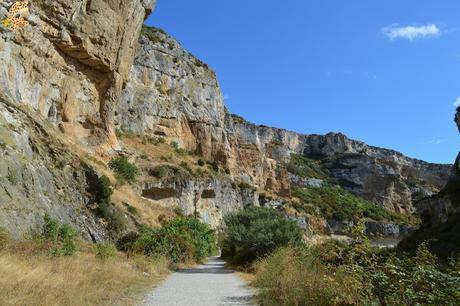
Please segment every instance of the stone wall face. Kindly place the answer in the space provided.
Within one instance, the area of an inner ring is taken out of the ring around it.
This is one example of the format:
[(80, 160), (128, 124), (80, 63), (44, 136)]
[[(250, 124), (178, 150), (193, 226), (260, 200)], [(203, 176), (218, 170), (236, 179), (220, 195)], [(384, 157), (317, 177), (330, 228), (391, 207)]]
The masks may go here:
[[(44, 213), (74, 226), (85, 239), (96, 241), (108, 240), (105, 224), (95, 217), (90, 206), (95, 204), (89, 188), (98, 175), (82, 158), (77, 151), (90, 152), (103, 143), (117, 145), (113, 132), (113, 109), (118, 102), (123, 84), (127, 79), (137, 47), (138, 36), (146, 14), (152, 10), (156, 1), (134, 0), (36, 0), (29, 3), (28, 24), (14, 29), (0, 28), (0, 156), (0, 225), (10, 231), (15, 238), (22, 238), (31, 228), (41, 224)], [(0, 18), (4, 17), (13, 1), (1, 1), (0, 6)]]
[[(93, 0), (37, 0), (29, 3), (29, 25), (13, 30), (2, 29), (0, 33), (0, 89), (11, 101), (29, 106), (59, 127), (68, 135), (80, 141), (85, 145), (92, 145), (108, 142), (116, 145), (116, 140), (113, 134), (113, 110), (119, 99), (123, 85), (126, 81), (136, 52), (138, 38), (146, 13), (152, 9), (155, 1)], [(2, 15), (13, 1), (3, 1)]]
[(409, 214), (414, 212), (413, 200), (435, 194), (446, 184), (450, 171), (450, 165), (435, 165), (408, 158), (397, 152), (369, 146), (364, 143), (352, 140), (341, 134), (332, 133), (325, 135), (304, 135), (281, 129), (254, 125), (237, 116), (232, 115), (226, 110), (217, 78), (212, 70), (185, 50), (178, 42), (160, 30), (150, 30), (150, 34), (144, 35), (140, 38), (140, 46), (120, 103), (116, 111), (115, 122), (118, 127), (140, 134), (153, 135), (164, 137), (169, 141), (176, 141), (185, 149), (196, 152), (208, 159), (217, 161), (229, 168), (234, 179), (248, 183), (259, 189), (272, 191), (280, 196), (290, 197), (290, 182), (285, 165), (289, 161), (291, 153), (302, 154), (314, 158), (321, 158), (333, 177), (337, 179), (342, 186), (356, 194), (380, 204), (390, 210)]

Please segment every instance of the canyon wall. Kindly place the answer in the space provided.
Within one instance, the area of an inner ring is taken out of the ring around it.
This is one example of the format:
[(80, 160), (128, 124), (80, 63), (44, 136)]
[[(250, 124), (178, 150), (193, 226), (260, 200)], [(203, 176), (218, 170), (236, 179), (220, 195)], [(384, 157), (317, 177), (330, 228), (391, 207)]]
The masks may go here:
[[(43, 215), (47, 213), (63, 222), (71, 223), (87, 240), (100, 241), (110, 239), (107, 222), (94, 212), (98, 199), (93, 188), (103, 174), (111, 175), (116, 204), (123, 209), (123, 218), (132, 222), (131, 230), (142, 223), (155, 224), (158, 214), (147, 211), (141, 220), (126, 209), (135, 205), (143, 210), (180, 208), (185, 214), (196, 214), (215, 227), (223, 225), (223, 215), (250, 205), (259, 205), (259, 194), (268, 193), (274, 200), (262, 203), (277, 207), (292, 200), (291, 187), (300, 179), (289, 173), (287, 165), (294, 154), (305, 156), (320, 164), (340, 186), (389, 210), (406, 214), (414, 213), (413, 201), (439, 193), (449, 178), (451, 166), (432, 164), (406, 157), (397, 152), (370, 146), (337, 133), (322, 135), (305, 135), (281, 129), (255, 125), (229, 112), (226, 108), (216, 75), (207, 65), (189, 53), (174, 39), (161, 30), (141, 26), (156, 4), (153, 0), (36, 0), (28, 4), (27, 24), (13, 29), (0, 25), (0, 152), (3, 157), (0, 163), (0, 224), (19, 238), (41, 222)], [(126, 156), (140, 168), (140, 175), (136, 183), (121, 188), (106, 163), (114, 156)], [(169, 166), (180, 166), (185, 174), (176, 173), (164, 180), (154, 176), (155, 168), (165, 163)], [(162, 139), (166, 144), (150, 147), (117, 137), (116, 132), (132, 135), (132, 141), (146, 141)], [(0, 18), (5, 17), (13, 1), (1, 1)], [(196, 163), (207, 164), (203, 168), (196, 167)]]
[[(10, 231), (14, 237), (20, 238), (41, 221), (45, 213), (71, 224), (86, 238), (98, 241), (107, 239), (105, 226), (88, 208), (95, 203), (90, 186), (98, 175), (83, 157), (108, 143), (107, 147), (116, 146), (117, 141), (113, 132), (113, 109), (118, 102), (122, 87), (127, 78), (136, 52), (139, 33), (145, 18), (155, 5), (155, 1), (137, 0), (36, 0), (29, 3), (26, 25), (13, 29), (2, 25), (0, 29), (0, 153), (2, 157), (0, 164), (0, 225)], [(15, 1), (0, 1), (0, 19), (6, 18), (8, 9)]]
[(290, 182), (286, 165), (292, 153), (301, 154), (320, 161), (330, 172), (331, 176), (338, 180), (341, 186), (358, 195), (379, 204), (392, 211), (410, 214), (414, 212), (413, 201), (435, 194), (445, 185), (450, 173), (450, 166), (433, 164), (406, 157), (395, 151), (369, 146), (362, 142), (351, 140), (342, 134), (332, 133), (325, 135), (304, 135), (281, 129), (254, 125), (238, 116), (230, 114), (225, 107), (222, 95), (215, 73), (205, 64), (182, 48), (180, 44), (161, 30), (145, 28), (140, 39), (140, 47), (115, 116), (118, 128), (140, 134), (161, 136), (170, 141), (178, 142), (182, 148), (195, 152), (208, 159), (216, 161), (228, 167), (234, 180), (247, 183), (261, 190), (267, 190), (287, 199), (290, 195)]

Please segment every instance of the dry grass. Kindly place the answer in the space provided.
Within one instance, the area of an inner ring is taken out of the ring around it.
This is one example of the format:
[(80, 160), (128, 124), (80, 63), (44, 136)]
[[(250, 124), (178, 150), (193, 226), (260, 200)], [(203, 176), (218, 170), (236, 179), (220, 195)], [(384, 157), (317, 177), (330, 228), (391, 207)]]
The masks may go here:
[(159, 215), (163, 215), (167, 217), (174, 217), (175, 213), (169, 208), (164, 207), (156, 204), (149, 200), (141, 197), (133, 190), (131, 186), (127, 185), (124, 185), (114, 190), (114, 194), (112, 196), (112, 202), (118, 207), (123, 210), (127, 210), (122, 203), (129, 203), (129, 205), (135, 208), (138, 213), (135, 217), (137, 221), (141, 223), (152, 227), (156, 227), (160, 226), (158, 219)]
[[(14, 253), (10, 250), (0, 253), (0, 305), (134, 305), (139, 301), (139, 297), (163, 278), (168, 273), (168, 262), (165, 258), (151, 259), (138, 257), (130, 260), (120, 253), (117, 258), (102, 262), (96, 258), (90, 246), (86, 246), (87, 250), (72, 257), (51, 258), (47, 256), (37, 254), (31, 255), (26, 251), (22, 254)], [(24, 245), (19, 249), (24, 251)]]
[(260, 260), (256, 264), (256, 274), (254, 282), (252, 284), (259, 289), (258, 301), (263, 305), (360, 305), (359, 299), (360, 295), (363, 291), (363, 283), (359, 276), (351, 274), (339, 269), (333, 270), (321, 263), (319, 259), (305, 250), (287, 247), (280, 249), (268, 257)]

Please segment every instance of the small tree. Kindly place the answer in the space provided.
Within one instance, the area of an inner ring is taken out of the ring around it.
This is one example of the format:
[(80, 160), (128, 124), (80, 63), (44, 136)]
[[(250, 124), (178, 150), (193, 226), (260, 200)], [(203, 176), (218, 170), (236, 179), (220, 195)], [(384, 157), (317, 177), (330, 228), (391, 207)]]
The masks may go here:
[(289, 219), (277, 211), (267, 208), (252, 207), (236, 213), (229, 215), (224, 219), (227, 227), (226, 233), (221, 241), (222, 255), (227, 258), (238, 264), (246, 264), (271, 253), (280, 247), (292, 244), (299, 244), (302, 240), (302, 231), (296, 222)]
[(111, 160), (108, 165), (118, 176), (127, 181), (130, 183), (134, 182), (138, 173), (138, 171), (137, 167), (133, 164), (129, 162), (127, 157), (119, 157)]

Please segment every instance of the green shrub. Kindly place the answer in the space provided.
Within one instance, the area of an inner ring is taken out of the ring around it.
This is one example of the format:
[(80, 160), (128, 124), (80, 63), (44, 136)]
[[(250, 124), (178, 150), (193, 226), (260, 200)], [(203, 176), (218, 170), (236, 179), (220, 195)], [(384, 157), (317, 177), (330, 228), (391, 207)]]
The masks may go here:
[(138, 173), (138, 171), (137, 167), (133, 164), (129, 162), (127, 157), (119, 157), (111, 160), (108, 165), (114, 172), (125, 180), (131, 183), (135, 181)]
[(146, 144), (152, 144), (156, 146), (160, 144), (165, 143), (165, 139), (164, 138), (160, 136), (161, 137), (151, 136), (144, 136), (142, 140), (143, 143)]
[(208, 161), (206, 162), (208, 165), (209, 169), (210, 169), (216, 173), (220, 172), (219, 171), (219, 164), (215, 161)]
[(181, 148), (180, 147), (178, 142), (174, 141), (170, 143), (170, 145), (175, 151), (178, 155), (184, 156), (190, 153), (187, 152), (187, 151)]
[(358, 276), (353, 275), (339, 269), (333, 271), (312, 254), (308, 248), (304, 247), (292, 248), (294, 247), (286, 247), (278, 250), (267, 258), (259, 260), (255, 266), (256, 274), (256, 278), (253, 284), (259, 291), (259, 300), (262, 305), (300, 305), (304, 306), (311, 305), (367, 305), (367, 303), (362, 303), (361, 293), (365, 289)]
[(143, 25), (141, 33), (141, 35), (149, 39), (152, 43), (156, 44), (157, 43), (164, 43), (166, 42), (164, 38), (162, 38), (160, 34), (166, 35), (166, 32), (163, 30), (159, 28), (151, 27)]
[[(283, 248), (266, 258), (256, 262), (256, 278), (254, 285), (259, 289), (259, 299), (262, 305), (459, 305), (460, 299), (460, 274), (458, 265), (451, 265), (455, 268), (444, 268), (439, 265), (437, 258), (430, 253), (424, 244), (420, 245), (414, 256), (407, 256), (397, 257), (393, 252), (373, 250), (358, 242), (354, 242), (351, 246), (338, 246), (331, 243), (326, 246), (287, 248)], [(332, 257), (323, 255), (326, 249), (329, 254), (334, 253)]]
[(156, 167), (150, 171), (150, 175), (151, 175), (158, 178), (163, 178), (169, 174), (170, 168), (171, 167), (167, 166), (162, 165)]
[(116, 247), (112, 244), (111, 243), (108, 243), (104, 244), (96, 244), (95, 250), (96, 254), (96, 258), (97, 258), (102, 261), (106, 261), (115, 258), (117, 255), (117, 251)]
[(327, 170), (323, 169), (318, 163), (302, 155), (296, 154), (291, 154), (291, 158), (287, 167), (289, 172), (303, 178), (308, 178), (327, 179), (329, 176)]
[(10, 169), (8, 172), (7, 178), (9, 182), (13, 185), (17, 185), (18, 181), (17, 175), (12, 171)]
[(198, 165), (202, 167), (203, 166), (205, 165), (205, 161), (203, 159), (199, 159), (197, 162)]
[(225, 222), (227, 229), (221, 244), (222, 252), (222, 256), (229, 259), (233, 262), (239, 264), (245, 264), (267, 255), (276, 250), (277, 248), (291, 244), (299, 244), (302, 240), (302, 232), (297, 223), (288, 219), (283, 215), (275, 210), (266, 208), (252, 207), (225, 217)]
[(129, 205), (127, 207), (128, 212), (134, 215), (138, 215), (137, 216), (139, 215), (139, 211), (136, 207)]
[(70, 225), (66, 224), (61, 224), (56, 220), (52, 218), (46, 214), (44, 217), (44, 224), (42, 228), (41, 232), (39, 232), (36, 238), (43, 244), (48, 246), (51, 254), (55, 256), (71, 256), (75, 254), (78, 248), (77, 243), (77, 235), (74, 229)]
[(190, 217), (185, 217), (179, 216), (172, 220), (165, 221), (161, 228), (153, 228), (143, 227), (137, 235), (133, 235), (125, 238), (123, 242), (119, 243), (119, 247), (123, 250), (135, 253), (140, 253), (147, 256), (158, 255), (164, 255), (171, 259), (171, 261), (176, 263), (193, 261), (200, 262), (215, 252), (216, 248), (216, 237), (215, 233), (208, 225), (203, 223), (197, 219)]

